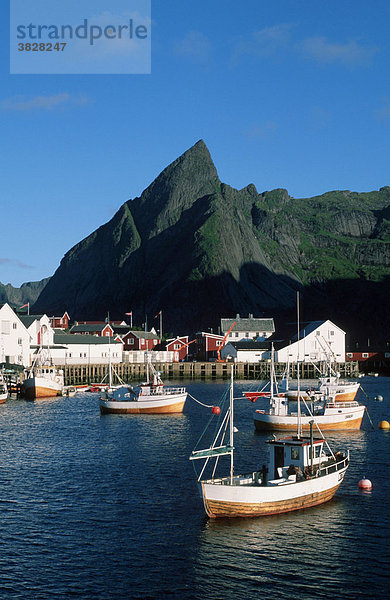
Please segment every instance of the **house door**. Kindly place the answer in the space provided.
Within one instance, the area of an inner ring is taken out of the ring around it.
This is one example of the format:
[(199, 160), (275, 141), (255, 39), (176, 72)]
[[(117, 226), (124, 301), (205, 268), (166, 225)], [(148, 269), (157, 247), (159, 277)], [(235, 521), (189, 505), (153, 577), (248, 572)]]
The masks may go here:
[(275, 446), (274, 449), (274, 478), (278, 478), (279, 477), (278, 472), (278, 468), (284, 466), (284, 447), (282, 446)]

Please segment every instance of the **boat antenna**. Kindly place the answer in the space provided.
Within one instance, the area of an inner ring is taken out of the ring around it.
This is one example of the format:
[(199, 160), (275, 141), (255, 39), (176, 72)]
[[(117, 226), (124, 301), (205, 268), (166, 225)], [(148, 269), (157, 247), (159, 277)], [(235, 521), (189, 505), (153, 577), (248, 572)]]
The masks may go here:
[(234, 450), (233, 449), (233, 444), (234, 440), (233, 438), (234, 434), (233, 411), (234, 394), (233, 393), (233, 363), (231, 366), (231, 374), (230, 397), (230, 437), (231, 457), (230, 480), (231, 486), (233, 483), (234, 459), (233, 454)]
[(299, 322), (300, 318), (299, 311), (299, 291), (297, 291), (297, 341), (298, 345), (297, 352), (297, 377), (298, 399), (297, 409), (298, 417), (298, 421), (297, 426), (298, 428), (297, 435), (300, 439), (302, 430), (301, 423), (301, 416), (300, 393), (300, 370), (299, 363), (300, 337)]

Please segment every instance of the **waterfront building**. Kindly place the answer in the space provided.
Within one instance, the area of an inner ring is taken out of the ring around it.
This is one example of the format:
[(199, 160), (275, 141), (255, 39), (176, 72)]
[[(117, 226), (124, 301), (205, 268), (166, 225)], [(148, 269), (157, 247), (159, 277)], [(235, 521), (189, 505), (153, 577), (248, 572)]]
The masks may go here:
[[(262, 341), (270, 337), (275, 331), (275, 327), (273, 318), (254, 318), (252, 313), (246, 318), (242, 318), (238, 313), (235, 318), (221, 318), (221, 331), (222, 335), (228, 334), (227, 340), (236, 342), (253, 340)], [(233, 327), (232, 331), (228, 331)]]
[(30, 334), (21, 319), (9, 305), (8, 303), (0, 304), (0, 363), (15, 364), (27, 367), (30, 366)]

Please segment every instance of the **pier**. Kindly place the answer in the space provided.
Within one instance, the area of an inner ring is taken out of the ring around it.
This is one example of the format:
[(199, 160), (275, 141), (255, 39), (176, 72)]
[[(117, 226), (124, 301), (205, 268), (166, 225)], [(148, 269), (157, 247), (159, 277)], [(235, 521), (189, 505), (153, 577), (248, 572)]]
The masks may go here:
[[(228, 379), (230, 375), (230, 368), (233, 364), (234, 379), (239, 380), (250, 379), (269, 380), (271, 363), (267, 361), (252, 363), (184, 362), (169, 362), (154, 363), (154, 368), (162, 374), (163, 379), (167, 380), (171, 379), (175, 380), (180, 379), (205, 380)], [(64, 371), (65, 385), (81, 385), (102, 382), (104, 378), (108, 382), (109, 365), (64, 365)], [(146, 363), (120, 363), (113, 366), (116, 372), (121, 379), (126, 382), (144, 381), (146, 377)], [(320, 364), (301, 363), (300, 368), (300, 378), (305, 379), (316, 379), (319, 375)], [(337, 367), (342, 377), (357, 377), (359, 372), (357, 362), (338, 363)], [(287, 365), (283, 363), (275, 363), (275, 372), (277, 377), (282, 377)], [(297, 376), (297, 365), (290, 365), (289, 376), (294, 380)]]

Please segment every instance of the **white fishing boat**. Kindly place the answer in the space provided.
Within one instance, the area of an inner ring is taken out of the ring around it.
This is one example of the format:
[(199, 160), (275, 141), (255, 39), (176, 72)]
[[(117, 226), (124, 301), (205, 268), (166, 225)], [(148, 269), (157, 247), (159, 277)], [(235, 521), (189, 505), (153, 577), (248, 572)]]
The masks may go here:
[(300, 421), (302, 430), (307, 432), (310, 428), (310, 423), (315, 417), (315, 423), (323, 430), (352, 430), (360, 429), (366, 407), (355, 401), (336, 402), (334, 396), (330, 395), (330, 390), (325, 388), (320, 392), (316, 392), (303, 396), (299, 389), (295, 398), (300, 400), (296, 408), (292, 404), (290, 399), (284, 394), (278, 394), (277, 385), (274, 372), (274, 355), (273, 347), (271, 352), (270, 391), (263, 399), (266, 404), (265, 408), (256, 410), (254, 414), (254, 422), (256, 430), (269, 430), (292, 431), (296, 429), (299, 408), (300, 412)]
[(53, 365), (48, 349), (40, 348), (31, 368), (28, 373), (23, 383), (24, 394), (27, 399), (51, 398), (61, 394), (64, 386), (64, 375), (62, 370)]
[(132, 387), (125, 384), (115, 388), (110, 386), (100, 399), (100, 410), (102, 414), (112, 413), (139, 414), (143, 413), (158, 414), (182, 413), (187, 396), (185, 387), (168, 387), (164, 385), (161, 379), (160, 373), (155, 370), (152, 364), (148, 360), (147, 365), (147, 381), (139, 386)]
[(329, 397), (333, 398), (335, 403), (342, 403), (354, 401), (360, 386), (360, 382), (344, 381), (340, 378), (340, 374), (336, 372), (331, 371), (326, 375), (319, 378), (318, 394), (324, 394)]
[[(323, 436), (314, 438), (312, 421), (309, 436), (303, 437), (300, 428), (299, 419), (297, 423), (297, 435), (269, 440), (269, 462), (260, 469), (244, 474), (235, 474), (234, 465), (234, 439), (233, 410), (234, 404), (232, 371), (230, 390), (230, 398), (229, 407), (220, 421), (220, 425), (212, 445), (206, 449), (193, 451), (189, 460), (203, 459), (205, 463), (198, 478), (206, 513), (210, 518), (229, 517), (257, 517), (282, 513), (318, 505), (328, 501), (333, 497), (342, 482), (349, 463), (349, 452), (344, 451), (333, 453)], [(216, 476), (216, 464), (210, 478), (202, 478), (210, 459), (216, 459), (216, 463), (222, 455), (230, 455), (230, 473), (224, 476)], [(228, 434), (228, 442), (224, 440)]]
[(8, 397), (8, 390), (7, 385), (2, 372), (0, 370), (0, 403), (5, 403)]

